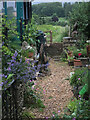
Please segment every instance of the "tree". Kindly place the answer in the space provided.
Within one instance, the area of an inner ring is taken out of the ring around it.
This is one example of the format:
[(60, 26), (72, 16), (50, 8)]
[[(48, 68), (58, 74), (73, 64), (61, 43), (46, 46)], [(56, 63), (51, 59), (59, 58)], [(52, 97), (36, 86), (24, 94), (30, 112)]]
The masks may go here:
[(77, 21), (78, 27), (78, 29), (77, 27), (79, 35), (82, 35), (83, 33), (83, 35), (88, 37), (89, 39), (90, 35), (89, 37), (90, 34), (88, 30), (90, 30), (89, 26), (90, 24), (89, 18), (90, 18), (88, 10), (90, 9), (90, 3), (89, 2), (85, 3), (87, 2), (84, 2), (80, 3), (76, 4), (78, 5), (74, 5), (74, 9), (73, 7), (72, 12), (70, 12), (69, 17), (70, 25), (73, 26)]
[(59, 20), (55, 12), (52, 17), (52, 21), (57, 22)]

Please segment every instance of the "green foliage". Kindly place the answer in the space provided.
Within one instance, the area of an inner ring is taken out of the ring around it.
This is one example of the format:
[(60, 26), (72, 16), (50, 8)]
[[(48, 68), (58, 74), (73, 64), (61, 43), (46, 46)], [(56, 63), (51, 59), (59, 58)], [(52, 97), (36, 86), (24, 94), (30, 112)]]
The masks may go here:
[(44, 17), (45, 16), (51, 16), (55, 13), (56, 13), (58, 17), (68, 17), (69, 12), (72, 10), (73, 5), (72, 5), (69, 3), (64, 3), (64, 6), (62, 6), (62, 3), (58, 2), (52, 2), (48, 3), (44, 3), (33, 5), (32, 9), (33, 7), (33, 13), (35, 13), (36, 14)]
[(34, 25), (34, 21), (32, 21), (32, 22), (27, 24), (23, 31), (24, 31), (23, 37), (23, 41), (27, 41), (26, 42), (30, 44), (28, 45), (35, 45), (36, 41), (37, 32), (37, 28), (35, 24)]
[(84, 44), (84, 48), (77, 48), (76, 46), (74, 47), (75, 46), (69, 47), (68, 46), (68, 50), (72, 51), (73, 52), (73, 56), (77, 58), (78, 56), (79, 58), (78, 54), (81, 53), (81, 57), (87, 57), (87, 49), (86, 48), (87, 44)]
[(77, 110), (77, 106), (79, 103), (79, 99), (78, 101), (75, 97), (74, 99), (72, 99), (68, 105), (68, 108), (72, 113), (76, 111)]
[[(65, 2), (64, 6), (65, 16), (67, 18), (69, 14), (69, 12), (71, 12), (73, 7), (74, 6), (70, 4), (70, 1), (69, 3)], [(75, 4), (75, 3), (74, 2), (74, 4)]]
[(24, 112), (23, 110), (22, 117), (24, 119), (26, 119), (35, 118), (35, 117), (32, 112), (31, 114), (30, 111), (25, 110)]
[(41, 100), (39, 98), (36, 103), (36, 107), (41, 108), (45, 108), (45, 106)]
[(84, 119), (89, 119), (90, 118), (89, 109), (89, 105), (90, 105), (89, 101), (85, 101), (85, 100), (81, 98), (77, 99), (76, 98), (72, 99), (68, 105), (68, 108), (70, 112), (70, 115), (64, 114), (64, 118), (69, 118), (67, 117), (74, 118), (74, 117), (78, 120), (81, 118)]
[(81, 68), (76, 70), (75, 71), (75, 72), (71, 78), (70, 80), (70, 84), (77, 87), (78, 86), (83, 86), (87, 83), (88, 77), (88, 69), (86, 68)]
[[(45, 108), (44, 104), (43, 103), (40, 98), (42, 97), (42, 88), (41, 90), (40, 86), (36, 85), (35, 86), (33, 80), (32, 82), (28, 82), (26, 86), (25, 94), (24, 101), (26, 107), (37, 108)], [(39, 91), (37, 93), (37, 87)], [(34, 88), (33, 86), (34, 84)]]
[(78, 57), (78, 53), (81, 53), (81, 51), (75, 47), (74, 47), (73, 51), (73, 55), (76, 57)]
[(54, 13), (52, 17), (52, 21), (53, 21), (55, 22), (59, 20), (56, 14)]
[(13, 56), (13, 54), (10, 49), (6, 46), (2, 46), (2, 52), (3, 52), (7, 55)]
[[(14, 44), (11, 43), (16, 42), (16, 46), (17, 44), (19, 49), (20, 47), (20, 43), (18, 46), (18, 42), (15, 41), (19, 41), (20, 42), (18, 38), (19, 38), (19, 34), (16, 30), (17, 28), (16, 23), (16, 19), (15, 18), (9, 19), (7, 19), (7, 16), (4, 16), (2, 19), (2, 26), (3, 24), (2, 30), (2, 34), (3, 32), (2, 37), (3, 42), (4, 40), (4, 45), (8, 46), (10, 50), (13, 46), (15, 49)], [(5, 34), (6, 36), (6, 30), (7, 32), (7, 38), (6, 38)]]
[(73, 8), (72, 13), (71, 11), (69, 17), (70, 25), (73, 26), (77, 21), (78, 27), (78, 31), (79, 35), (78, 33), (80, 39), (83, 33), (84, 36), (90, 37), (89, 34), (90, 34), (89, 31), (89, 25), (90, 23), (89, 18), (89, 14), (88, 10), (90, 9), (89, 6), (90, 6), (90, 2), (83, 2), (79, 3), (73, 6), (75, 7)]
[(86, 56), (87, 58), (87, 49), (85, 48), (83, 49), (81, 49), (82, 56)]
[(34, 13), (41, 16), (51, 16), (55, 13), (56, 13), (58, 17), (63, 17), (64, 15), (64, 8), (62, 8), (62, 4), (59, 2), (54, 2), (50, 3), (43, 3), (35, 5), (32, 6), (33, 10), (33, 14)]
[(9, 74), (7, 78), (7, 80), (11, 78), (14, 74)]
[(52, 17), (54, 16), (50, 16), (42, 17), (38, 15), (34, 14), (33, 17), (34, 20), (37, 25), (44, 25), (42, 24), (51, 25), (55, 25), (64, 27), (64, 26), (68, 25), (68, 21), (64, 18), (60, 17), (60, 18), (55, 14), (57, 13), (52, 14), (58, 18), (55, 23), (55, 21), (52, 21)]

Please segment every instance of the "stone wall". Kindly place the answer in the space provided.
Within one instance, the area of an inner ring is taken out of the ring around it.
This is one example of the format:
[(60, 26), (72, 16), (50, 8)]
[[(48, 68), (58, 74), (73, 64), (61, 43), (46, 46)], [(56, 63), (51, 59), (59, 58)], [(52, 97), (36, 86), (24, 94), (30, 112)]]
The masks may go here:
[(5, 120), (3, 119), (8, 120), (8, 119), (11, 120), (20, 120), (21, 118), (22, 110), (24, 99), (24, 83), (19, 81), (18, 83), (18, 81), (14, 81), (10, 87), (5, 90), (2, 91), (2, 120)]

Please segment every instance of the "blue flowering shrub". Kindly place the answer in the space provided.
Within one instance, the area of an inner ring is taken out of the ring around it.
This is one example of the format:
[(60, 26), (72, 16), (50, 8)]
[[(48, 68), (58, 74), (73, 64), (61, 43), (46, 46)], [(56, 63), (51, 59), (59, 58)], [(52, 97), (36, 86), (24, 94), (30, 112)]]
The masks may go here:
[[(16, 81), (20, 83), (25, 83), (24, 90), (25, 88), (24, 97), (24, 103), (25, 107), (29, 107), (32, 106), (40, 108), (46, 108), (41, 100), (42, 94), (43, 89), (36, 85), (36, 87), (34, 82), (39, 75), (40, 75), (40, 70), (44, 67), (46, 67), (47, 69), (48, 64), (42, 64), (38, 63), (37, 65), (37, 60), (32, 60), (28, 58), (27, 59), (27, 55), (23, 55), (22, 50), (18, 47), (14, 45), (10, 44), (12, 43), (10, 42), (14, 40), (11, 40), (12, 37), (12, 36), (16, 36), (16, 38), (15, 39), (18, 39), (18, 34), (17, 32), (17, 36), (14, 34), (14, 29), (11, 30), (5, 22), (5, 20), (4, 18), (3, 24), (5, 24), (3, 27), (2, 28), (3, 31), (2, 36), (2, 76), (2, 83), (1, 81), (0, 86), (2, 86), (2, 89), (5, 90), (12, 85), (13, 82)], [(32, 39), (33, 38), (35, 38), (35, 34), (34, 33), (32, 34), (31, 33), (34, 32), (31, 28), (30, 31), (29, 37), (31, 37), (31, 35), (33, 35)], [(6, 33), (6, 29), (4, 28), (7, 28), (7, 32), (10, 33), (11, 33), (11, 36), (9, 35), (7, 38)], [(31, 39), (27, 39), (27, 42), (31, 44), (32, 44)], [(34, 42), (33, 44), (35, 45)], [(39, 74), (37, 74), (38, 72)], [(18, 48), (20, 49), (17, 49)]]

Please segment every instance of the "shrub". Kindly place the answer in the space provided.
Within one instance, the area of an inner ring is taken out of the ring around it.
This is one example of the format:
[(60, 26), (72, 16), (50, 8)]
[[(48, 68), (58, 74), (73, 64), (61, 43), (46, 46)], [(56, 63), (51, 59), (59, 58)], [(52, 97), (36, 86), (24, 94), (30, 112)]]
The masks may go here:
[(87, 83), (88, 77), (88, 69), (86, 68), (82, 68), (75, 70), (75, 75), (74, 73), (70, 80), (70, 84), (73, 86), (77, 86), (75, 87), (79, 86), (83, 86)]
[[(70, 114), (69, 115), (65, 114), (64, 113), (64, 118), (73, 118), (71, 119), (76, 118), (77, 120), (82, 119), (86, 119), (86, 120), (90, 118), (89, 109), (89, 103), (90, 105), (89, 101), (87, 101), (83, 99), (80, 97), (78, 98), (80, 99), (73, 98), (75, 99), (72, 99), (68, 105), (68, 110), (69, 108)], [(79, 96), (80, 96), (80, 95), (79, 94)]]

